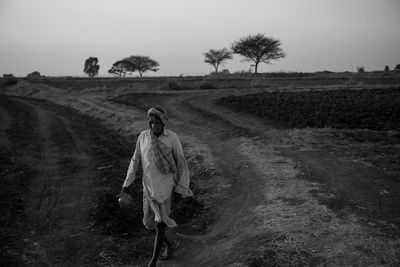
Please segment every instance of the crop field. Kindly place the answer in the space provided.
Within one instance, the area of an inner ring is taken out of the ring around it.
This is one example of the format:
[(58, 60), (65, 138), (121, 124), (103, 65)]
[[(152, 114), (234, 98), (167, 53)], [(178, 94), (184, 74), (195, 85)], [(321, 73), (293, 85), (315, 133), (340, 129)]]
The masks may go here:
[(167, 110), (169, 117), (167, 128), (177, 133), (181, 140), (190, 171), (191, 187), (195, 197), (185, 199), (173, 194), (172, 216), (179, 225), (169, 233), (182, 244), (170, 261), (157, 262), (160, 266), (400, 266), (400, 75), (394, 72), (366, 73), (319, 73), (238, 74), (191, 77), (105, 78), (45, 77), (33, 80), (16, 78), (11, 81), (0, 81), (0, 211), (3, 215), (0, 220), (0, 266), (146, 266), (151, 256), (154, 236), (142, 226), (142, 197), (141, 170), (137, 174), (137, 179), (129, 189), (135, 205), (119, 209), (116, 199), (124, 180), (138, 133), (148, 128), (146, 111), (149, 107), (162, 106)]
[(339, 128), (383, 130), (400, 129), (400, 88), (392, 88), (390, 89), (346, 90), (290, 92), (273, 92), (253, 94), (244, 96), (227, 96), (216, 101), (216, 103), (233, 109), (236, 111), (243, 111), (261, 117), (266, 118), (278, 124), (291, 128), (303, 128), (307, 127), (318, 128), (328, 127)]

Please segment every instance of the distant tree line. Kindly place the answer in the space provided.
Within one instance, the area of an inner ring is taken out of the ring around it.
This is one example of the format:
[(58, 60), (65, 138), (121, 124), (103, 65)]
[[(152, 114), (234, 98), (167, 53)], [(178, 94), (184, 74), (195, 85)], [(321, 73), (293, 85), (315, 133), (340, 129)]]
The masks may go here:
[[(270, 61), (285, 57), (285, 53), (281, 50), (281, 42), (273, 38), (267, 37), (263, 34), (256, 34), (247, 36), (233, 43), (230, 50), (226, 48), (216, 49), (211, 49), (203, 54), (205, 58), (205, 62), (213, 66), (216, 72), (218, 72), (219, 67), (223, 65), (227, 60), (232, 59), (232, 54), (238, 54), (242, 56), (244, 61), (253, 62), (255, 69), (255, 73), (257, 73), (259, 63), (270, 63)], [(158, 71), (159, 63), (147, 56), (136, 55), (121, 59), (115, 62), (107, 72), (113, 75), (120, 77), (124, 77), (135, 72), (139, 73), (141, 78), (146, 71)], [(90, 78), (98, 75), (99, 67), (97, 57), (89, 57), (85, 62), (84, 71)], [(228, 72), (227, 70), (223, 70), (223, 72)]]
[[(259, 33), (254, 35), (249, 35), (238, 40), (232, 43), (230, 49), (225, 48), (217, 49), (210, 49), (206, 52), (203, 53), (204, 58), (204, 62), (213, 66), (216, 73), (219, 71), (219, 67), (223, 65), (228, 60), (233, 59), (233, 54), (237, 54), (243, 56), (243, 61), (250, 62), (252, 67), (254, 67), (254, 73), (258, 73), (258, 67), (260, 63), (270, 64), (272, 60), (275, 60), (286, 57), (286, 56), (281, 47), (281, 41)], [(145, 72), (150, 71), (155, 72), (159, 70), (159, 63), (147, 56), (136, 55), (121, 59), (115, 62), (107, 72), (113, 75), (120, 77), (124, 77), (137, 71), (141, 78)], [(85, 60), (84, 71), (90, 78), (98, 75), (99, 67), (97, 57), (91, 57)], [(356, 68), (358, 72), (365, 72), (364, 66), (360, 66)], [(400, 65), (397, 65), (394, 69), (394, 71), (400, 71)], [(385, 66), (384, 71), (390, 71), (388, 66)], [(229, 71), (224, 68), (223, 73), (229, 73)]]
[[(365, 70), (364, 66), (357, 66), (356, 68), (358, 73), (364, 73), (365, 71)], [(400, 64), (398, 64), (394, 67), (393, 71), (398, 72), (400, 71)], [(387, 65), (386, 64), (383, 71), (386, 72), (390, 72), (390, 67)]]

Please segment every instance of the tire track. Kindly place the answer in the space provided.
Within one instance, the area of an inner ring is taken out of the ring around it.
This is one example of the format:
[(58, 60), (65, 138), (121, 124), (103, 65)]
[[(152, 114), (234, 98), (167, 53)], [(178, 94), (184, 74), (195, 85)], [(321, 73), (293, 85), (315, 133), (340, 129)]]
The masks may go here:
[[(27, 198), (29, 204), (26, 210), (33, 223), (33, 228), (37, 239), (35, 243), (38, 252), (36, 264), (54, 264), (73, 251), (77, 252), (86, 245), (81, 242), (69, 240), (65, 242), (70, 236), (85, 234), (90, 208), (86, 197), (88, 190), (92, 185), (90, 178), (91, 166), (87, 148), (78, 145), (71, 133), (75, 132), (70, 125), (65, 123), (65, 118), (41, 107), (42, 103), (30, 100), (17, 100), (22, 104), (31, 108), (33, 116), (37, 117), (38, 122), (36, 128), (41, 140), (42, 152), (39, 158), (34, 159), (38, 172)], [(79, 256), (77, 256), (72, 262), (80, 262)], [(79, 168), (80, 164), (87, 168)], [(58, 244), (57, 247), (51, 244)]]

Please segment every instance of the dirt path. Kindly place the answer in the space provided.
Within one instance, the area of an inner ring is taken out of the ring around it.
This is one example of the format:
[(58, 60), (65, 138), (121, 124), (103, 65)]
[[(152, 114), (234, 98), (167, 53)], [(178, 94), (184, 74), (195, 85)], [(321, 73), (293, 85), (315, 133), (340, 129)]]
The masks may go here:
[[(152, 105), (160, 105), (167, 108), (171, 118), (169, 127), (178, 132), (185, 138), (197, 141), (199, 146), (206, 147), (207, 157), (211, 158), (210, 163), (217, 171), (212, 179), (215, 187), (210, 189), (210, 193), (213, 197), (212, 206), (215, 223), (205, 235), (198, 236), (194, 235), (185, 235), (186, 247), (179, 254), (182, 258), (177, 262), (172, 261), (168, 266), (220, 266), (234, 263), (240, 257), (258, 250), (263, 242), (279, 234), (272, 229), (258, 229), (254, 225), (252, 210), (265, 200), (264, 184), (265, 176), (255, 165), (239, 148), (243, 142), (243, 139), (250, 140), (255, 138), (262, 139), (266, 137), (270, 140), (276, 140), (277, 136), (268, 126), (245, 116), (239, 116), (226, 110), (220, 111), (209, 102), (220, 95), (224, 95), (228, 92), (209, 93), (205, 92), (198, 92), (194, 94), (178, 94), (174, 95), (162, 94), (148, 94), (142, 95), (133, 103), (136, 107), (144, 111)], [(254, 242), (247, 242), (246, 247), (240, 247), (241, 241), (255, 238)]]

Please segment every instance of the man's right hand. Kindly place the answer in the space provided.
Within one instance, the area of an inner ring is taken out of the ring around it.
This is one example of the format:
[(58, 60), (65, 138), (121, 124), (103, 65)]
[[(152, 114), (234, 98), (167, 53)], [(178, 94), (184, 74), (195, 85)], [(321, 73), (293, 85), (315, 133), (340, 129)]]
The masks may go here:
[(128, 192), (127, 187), (123, 187), (120, 194), (117, 197), (120, 208), (124, 208), (133, 205), (133, 200), (129, 193)]
[(128, 187), (122, 187), (120, 194), (117, 195), (117, 200), (120, 196), (121, 197), (122, 194), (124, 193), (128, 194)]

